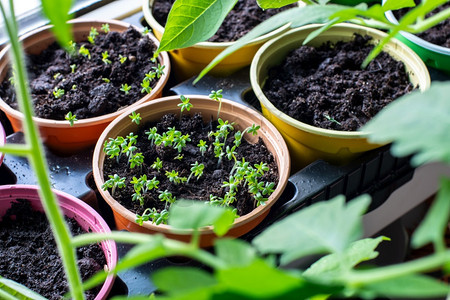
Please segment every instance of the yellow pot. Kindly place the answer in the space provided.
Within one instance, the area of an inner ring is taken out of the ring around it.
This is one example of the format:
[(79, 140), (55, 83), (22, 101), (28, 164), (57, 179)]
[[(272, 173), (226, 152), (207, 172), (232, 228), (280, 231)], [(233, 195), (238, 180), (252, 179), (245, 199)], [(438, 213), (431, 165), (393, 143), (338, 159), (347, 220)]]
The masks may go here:
[[(301, 46), (306, 37), (321, 25), (309, 25), (288, 31), (279, 37), (268, 42), (258, 51), (252, 62), (250, 70), (250, 77), (252, 88), (261, 104), (263, 115), (273, 123), (282, 134), (288, 145), (291, 154), (292, 168), (293, 173), (319, 158), (335, 164), (343, 164), (348, 162), (364, 152), (382, 146), (377, 144), (372, 144), (367, 141), (367, 132), (357, 131), (352, 132), (324, 129), (309, 125), (299, 121), (278, 110), (267, 98), (263, 93), (262, 88), (270, 68), (281, 63), (290, 51)], [(427, 68), (420, 58), (408, 47), (396, 39), (392, 39), (383, 49), (396, 59), (404, 63), (412, 83), (423, 91), (430, 87), (430, 78)], [(328, 41), (335, 42), (352, 40), (354, 33), (373, 36), (371, 43), (376, 43), (387, 35), (381, 31), (353, 24), (341, 24), (334, 26), (311, 41), (308, 45), (319, 46)]]
[[(216, 56), (226, 48), (234, 44), (234, 42), (200, 42), (190, 47), (169, 51), (171, 57), (171, 61), (173, 65), (173, 73), (178, 81), (182, 81), (199, 74)], [(217, 76), (228, 76), (234, 72), (246, 66), (250, 65), (253, 57), (259, 48), (267, 41), (288, 30), (289, 26), (285, 25), (256, 39), (228, 56), (209, 72), (210, 75)], [(143, 5), (142, 7), (145, 19), (152, 29), (155, 36), (160, 40), (164, 32), (164, 27), (159, 24), (155, 19), (152, 14), (154, 0), (143, 0)]]

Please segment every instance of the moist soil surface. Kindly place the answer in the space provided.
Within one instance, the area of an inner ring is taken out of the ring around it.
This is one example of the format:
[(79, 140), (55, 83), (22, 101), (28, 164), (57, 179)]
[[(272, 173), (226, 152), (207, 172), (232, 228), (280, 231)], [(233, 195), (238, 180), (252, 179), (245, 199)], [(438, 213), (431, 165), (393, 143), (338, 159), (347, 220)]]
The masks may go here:
[[(67, 113), (71, 112), (79, 119), (94, 117), (118, 111), (135, 102), (145, 95), (141, 92), (141, 83), (146, 73), (152, 71), (157, 65), (150, 60), (156, 47), (146, 34), (145, 36), (132, 27), (131, 27), (122, 33), (112, 31), (107, 33), (99, 30), (94, 45), (87, 41), (77, 43), (75, 55), (71, 55), (62, 49), (55, 43), (38, 55), (28, 55), (27, 60), (27, 65), (33, 102), (36, 115), (44, 119), (64, 120)], [(10, 106), (17, 109), (17, 101), (13, 87), (8, 79), (12, 75), (8, 75), (0, 86), (0, 97)], [(78, 51), (83, 46), (89, 50), (90, 57), (81, 55)], [(58, 98), (52, 93), (58, 89), (64, 90), (64, 95)], [(131, 87), (127, 94), (120, 90), (123, 83)], [(107, 50), (109, 63), (104, 62), (102, 55)], [(150, 87), (155, 87), (157, 79), (153, 79)], [(126, 57), (125, 62), (120, 63), (120, 56)], [(71, 65), (76, 65), (73, 73)]]
[[(135, 153), (142, 152), (144, 159), (141, 172), (140, 167), (130, 168), (124, 155), (120, 159), (118, 164), (116, 158), (106, 159), (104, 165), (104, 181), (108, 180), (108, 175), (116, 174), (126, 178), (126, 187), (115, 190), (113, 197), (124, 206), (133, 212), (141, 215), (146, 208), (154, 208), (159, 212), (165, 208), (165, 203), (158, 198), (161, 191), (167, 190), (178, 199), (186, 199), (204, 201), (210, 201), (210, 194), (219, 197), (224, 197), (225, 193), (229, 191), (229, 187), (223, 187), (224, 181), (230, 181), (230, 172), (234, 164), (234, 159), (230, 160), (224, 156), (220, 163), (214, 153), (214, 137), (208, 136), (209, 131), (217, 131), (217, 121), (204, 122), (200, 114), (196, 114), (192, 116), (184, 115), (180, 122), (179, 115), (167, 114), (158, 121), (145, 124), (137, 131), (138, 139), (136, 145), (137, 149)], [(269, 152), (261, 139), (253, 145), (249, 143), (242, 137), (242, 144), (237, 148), (235, 156), (238, 161), (242, 161), (243, 157), (252, 166), (263, 162), (267, 163), (268, 169), (263, 176), (258, 178), (258, 182), (271, 182), (278, 183), (278, 169), (273, 155)], [(156, 146), (149, 141), (145, 132), (154, 127), (158, 128), (157, 132), (162, 135), (173, 127), (184, 135), (189, 134), (190, 140), (180, 153), (172, 147)], [(142, 174), (146, 174), (148, 181), (155, 177), (159, 181), (158, 192), (154, 189), (144, 194), (144, 205), (140, 205), (139, 201), (133, 201), (131, 196), (134, 192), (133, 184), (129, 184), (133, 177), (139, 178)], [(248, 186), (244, 187), (240, 184), (236, 197), (236, 201), (230, 205), (236, 207), (238, 215), (242, 216), (252, 211), (255, 207), (254, 197), (248, 193)], [(191, 172), (191, 166), (196, 162), (204, 165), (203, 174), (199, 178), (192, 176), (188, 182), (175, 184), (167, 178), (166, 173), (174, 170), (178, 172), (178, 176), (188, 178)], [(228, 136), (223, 149), (233, 146), (234, 132), (231, 132)], [(197, 146), (200, 140), (207, 141), (207, 149), (203, 156)], [(162, 162), (162, 168), (159, 172), (151, 167), (158, 157)], [(179, 155), (183, 156), (182, 160), (173, 159)]]
[[(427, 41), (433, 44), (445, 47), (450, 49), (450, 19), (448, 18), (435, 26), (423, 32), (416, 35), (422, 39)], [(450, 7), (450, 2), (447, 2), (425, 16), (429, 17), (442, 11)], [(394, 11), (394, 16), (399, 19), (412, 9), (410, 8), (402, 8), (404, 9)], [(420, 4), (421, 1), (415, 0), (416, 5)]]
[(355, 131), (361, 127), (385, 106), (397, 98), (411, 91), (413, 87), (409, 80), (403, 63), (395, 60), (384, 51), (364, 69), (361, 69), (361, 64), (374, 46), (367, 44), (370, 38), (357, 35), (351, 42), (339, 42), (333, 45), (328, 43), (316, 48), (308, 46), (303, 46), (291, 52), (281, 64), (270, 69), (267, 81), (263, 87), (263, 91), (266, 96), (279, 110), (300, 121), (317, 127), (343, 131)]
[[(17, 200), (3, 217), (0, 223), (0, 275), (20, 283), (49, 299), (61, 299), (68, 290), (68, 285), (64, 273), (62, 262), (59, 256), (52, 232), (47, 220), (45, 214), (32, 210), (27, 200)], [(96, 244), (77, 248), (76, 252), (82, 279), (86, 280), (102, 269), (106, 262), (104, 254), (101, 248)], [(85, 232), (74, 219), (65, 218), (74, 237)], [(99, 290), (98, 288), (86, 292), (86, 299), (94, 299)]]
[[(260, 23), (274, 15), (289, 8), (296, 7), (296, 4), (292, 4), (278, 9), (272, 9), (262, 10), (257, 4), (256, 0), (239, 0), (224, 20), (218, 31), (207, 41), (214, 42), (223, 42), (236, 41)], [(175, 0), (155, 0), (152, 13), (157, 22), (163, 26), (165, 26), (168, 14)]]

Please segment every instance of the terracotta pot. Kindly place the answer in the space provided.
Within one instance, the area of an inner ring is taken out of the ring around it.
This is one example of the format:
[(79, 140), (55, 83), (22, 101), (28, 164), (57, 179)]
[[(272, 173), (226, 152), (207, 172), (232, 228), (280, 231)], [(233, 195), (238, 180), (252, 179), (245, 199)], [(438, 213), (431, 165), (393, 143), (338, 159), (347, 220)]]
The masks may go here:
[[(287, 142), (291, 156), (293, 173), (318, 159), (323, 159), (332, 163), (340, 164), (347, 163), (365, 151), (371, 150), (382, 146), (377, 144), (370, 144), (366, 138), (368, 133), (360, 131), (339, 131), (319, 128), (299, 121), (278, 110), (263, 93), (262, 88), (269, 69), (273, 66), (280, 64), (290, 51), (301, 46), (305, 37), (321, 25), (309, 25), (292, 30), (265, 44), (254, 57), (250, 70), (250, 77), (252, 88), (261, 104), (263, 115), (271, 121), (281, 133)], [(430, 87), (430, 79), (428, 71), (421, 59), (409, 48), (394, 38), (385, 46), (384, 50), (398, 60), (403, 62), (413, 84), (418, 86), (423, 91)], [(354, 33), (373, 36), (371, 43), (376, 43), (387, 34), (378, 30), (351, 24), (339, 24), (329, 29), (311, 41), (308, 45), (318, 46), (328, 41), (334, 42), (351, 40)]]
[[(136, 132), (137, 125), (130, 122), (129, 115), (133, 110), (142, 116), (142, 123), (159, 120), (162, 116), (168, 113), (179, 113), (179, 106), (180, 100), (178, 96), (171, 96), (143, 104), (133, 109), (129, 109), (111, 123), (102, 134), (96, 145), (93, 156), (93, 174), (96, 186), (103, 197), (113, 211), (117, 229), (149, 233), (162, 233), (171, 238), (188, 242), (192, 236), (188, 234), (176, 234), (171, 232), (170, 225), (156, 225), (147, 220), (141, 227), (135, 221), (135, 214), (124, 207), (112, 197), (109, 191), (105, 191), (101, 188), (104, 183), (103, 167), (105, 156), (103, 149), (104, 142), (111, 138), (126, 135), (130, 132)], [(235, 129), (242, 130), (253, 124), (260, 125), (260, 129), (257, 136), (262, 138), (268, 149), (275, 157), (279, 172), (279, 182), (274, 192), (264, 205), (259, 206), (250, 213), (236, 219), (234, 224), (227, 235), (234, 237), (240, 236), (249, 231), (262, 221), (269, 211), (271, 206), (278, 200), (287, 183), (290, 170), (290, 160), (286, 144), (280, 134), (272, 124), (256, 111), (237, 103), (227, 100), (223, 100), (220, 116), (223, 120), (228, 120), (236, 123)], [(200, 111), (205, 121), (217, 118), (218, 102), (212, 100), (205, 96), (187, 96), (193, 105), (189, 115)], [(201, 246), (206, 247), (212, 245), (215, 237), (211, 226), (201, 229)], [(251, 142), (256, 142), (257, 138), (245, 135), (246, 139)]]
[[(413, 34), (404, 31), (400, 31), (396, 36), (396, 38), (403, 42), (421, 57), (425, 64), (429, 66), (445, 72), (450, 75), (450, 48), (448, 48), (431, 43)], [(385, 13), (387, 19), (394, 24), (398, 24), (398, 21), (391, 10)], [(383, 0), (384, 4), (385, 0)]]
[[(67, 120), (53, 120), (34, 117), (35, 122), (39, 128), (43, 141), (48, 147), (56, 152), (64, 154), (72, 154), (94, 145), (104, 128), (116, 117), (122, 113), (120, 111), (105, 115), (86, 119), (77, 120), (72, 128)], [(20, 39), (26, 52), (30, 54), (39, 54), (56, 40), (50, 30), (50, 26), (45, 26), (24, 35)], [(122, 32), (132, 25), (121, 21), (109, 20), (98, 20), (94, 21), (86, 20), (72, 20), (73, 28), (74, 40), (79, 41), (86, 40), (92, 26), (100, 31), (101, 25), (109, 22), (111, 31), (115, 31)], [(153, 91), (137, 101), (130, 106), (136, 106), (144, 102), (160, 97), (162, 93), (163, 88), (167, 82), (170, 72), (170, 61), (167, 53), (164, 52), (159, 55), (158, 60), (160, 64), (166, 66), (164, 70), (166, 74), (161, 77)], [(20, 111), (13, 109), (0, 98), (0, 109), (5, 112), (12, 125), (14, 131), (21, 131), (22, 127), (23, 115)], [(4, 81), (9, 67), (9, 61), (7, 57), (8, 46), (0, 52), (0, 81)], [(149, 35), (153, 42), (159, 45), (159, 41), (152, 35)]]
[[(234, 42), (201, 42), (189, 47), (170, 51), (172, 62), (174, 66), (173, 71), (177, 80), (182, 81), (199, 74), (215, 57), (226, 48), (234, 44)], [(234, 72), (246, 66), (250, 65), (253, 57), (258, 49), (267, 41), (288, 30), (289, 26), (286, 25), (280, 28), (255, 39), (250, 43), (236, 51), (227, 57), (211, 70), (208, 74), (215, 76), (228, 76)], [(150, 25), (156, 37), (160, 40), (164, 32), (164, 27), (158, 23), (152, 14), (154, 0), (143, 0), (142, 8), (146, 22)]]
[[(4, 146), (6, 143), (6, 134), (4, 129), (0, 121), (0, 146)], [(4, 156), (4, 154), (0, 152), (0, 164), (1, 166)]]
[[(108, 226), (101, 216), (92, 208), (81, 200), (61, 191), (54, 191), (61, 207), (65, 215), (76, 220), (81, 227), (88, 232), (107, 233), (111, 231)], [(38, 193), (39, 187), (31, 185), (5, 185), (0, 187), (0, 217), (4, 215), (7, 210), (11, 207), (11, 202), (17, 199), (27, 199), (31, 204), (32, 208), (39, 211), (44, 211)], [(113, 269), (117, 263), (118, 255), (115, 241), (102, 241), (101, 246), (105, 255), (108, 269)], [(97, 300), (106, 299), (113, 285), (115, 279), (114, 276), (109, 276), (103, 284), (100, 291), (95, 299)]]

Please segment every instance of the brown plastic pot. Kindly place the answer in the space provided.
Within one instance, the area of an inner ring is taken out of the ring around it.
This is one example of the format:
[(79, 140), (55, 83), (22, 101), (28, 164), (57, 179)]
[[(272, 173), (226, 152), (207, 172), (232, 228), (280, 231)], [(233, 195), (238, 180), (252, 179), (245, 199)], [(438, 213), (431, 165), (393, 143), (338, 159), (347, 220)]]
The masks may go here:
[[(80, 226), (87, 232), (103, 233), (107, 233), (111, 232), (109, 227), (103, 218), (92, 208), (81, 200), (73, 196), (63, 192), (54, 190), (60, 206), (65, 216), (75, 219)], [(39, 211), (43, 211), (43, 207), (40, 199), (38, 186), (30, 185), (5, 185), (0, 187), (0, 219), (11, 206), (11, 202), (13, 202), (17, 199), (25, 199), (29, 201), (33, 209)], [(100, 245), (105, 255), (107, 265), (104, 267), (109, 270), (114, 269), (118, 259), (118, 253), (115, 241), (102, 241)], [(112, 288), (115, 280), (114, 276), (110, 274), (104, 282), (99, 292), (94, 300), (104, 300), (108, 298), (108, 295)]]
[[(76, 121), (72, 128), (67, 120), (57, 120), (45, 119), (37, 117), (33, 118), (39, 128), (43, 141), (48, 147), (56, 152), (64, 154), (72, 154), (94, 145), (101, 133), (114, 118), (121, 114), (121, 110), (116, 112), (100, 116)], [(110, 24), (110, 30), (113, 31), (123, 32), (132, 25), (125, 22), (113, 20), (78, 20), (76, 19), (71, 21), (73, 28), (72, 30), (75, 42), (85, 40), (89, 34), (91, 27), (95, 27), (100, 31), (102, 24), (106, 23)], [(50, 26), (45, 26), (26, 34), (20, 38), (26, 53), (33, 54), (38, 54), (55, 42), (54, 36), (50, 30)], [(150, 100), (161, 97), (163, 88), (167, 82), (170, 72), (170, 61), (167, 53), (164, 52), (159, 55), (158, 60), (161, 65), (165, 65), (165, 74), (159, 80), (152, 92), (139, 99), (132, 105), (133, 107)], [(0, 109), (4, 111), (12, 125), (14, 131), (22, 131), (23, 114), (19, 111), (12, 108), (8, 105), (0, 98)], [(4, 81), (9, 69), (9, 61), (7, 56), (8, 46), (0, 52), (0, 82)], [(160, 42), (152, 35), (150, 35), (151, 40), (158, 46)]]
[[(188, 242), (191, 237), (191, 230), (184, 234), (172, 233), (170, 225), (156, 225), (147, 220), (141, 227), (135, 221), (135, 214), (124, 207), (112, 197), (109, 192), (102, 189), (104, 182), (103, 164), (106, 156), (103, 150), (104, 142), (111, 138), (128, 135), (131, 131), (136, 133), (138, 126), (130, 121), (129, 115), (133, 111), (140, 114), (143, 123), (159, 120), (162, 116), (168, 113), (179, 113), (181, 109), (177, 106), (181, 99), (177, 96), (171, 96), (144, 103), (135, 108), (129, 109), (111, 123), (101, 135), (94, 150), (93, 159), (93, 174), (96, 186), (103, 197), (113, 211), (117, 229), (147, 233), (161, 233), (170, 238)], [(245, 138), (250, 142), (256, 142), (258, 137), (262, 138), (268, 150), (274, 155), (279, 171), (279, 182), (274, 192), (263, 206), (259, 206), (250, 213), (237, 218), (226, 236), (238, 237), (248, 232), (263, 220), (268, 213), (271, 207), (279, 198), (287, 183), (290, 171), (290, 160), (287, 146), (281, 135), (273, 125), (258, 112), (240, 104), (227, 100), (223, 100), (220, 115), (222, 119), (237, 123), (235, 128), (242, 130), (253, 124), (261, 126), (256, 137), (246, 134)], [(204, 120), (217, 119), (218, 103), (205, 96), (187, 96), (193, 105), (189, 114), (201, 112)], [(211, 225), (201, 229), (200, 243), (202, 247), (211, 246), (215, 237)]]

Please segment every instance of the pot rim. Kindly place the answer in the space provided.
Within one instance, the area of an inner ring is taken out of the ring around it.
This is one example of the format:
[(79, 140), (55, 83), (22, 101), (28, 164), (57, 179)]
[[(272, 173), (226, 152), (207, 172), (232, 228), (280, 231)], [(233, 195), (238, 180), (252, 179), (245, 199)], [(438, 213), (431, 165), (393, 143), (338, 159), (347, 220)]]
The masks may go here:
[[(0, 123), (0, 146), (4, 146), (6, 143), (6, 133), (3, 126), (1, 122)], [(1, 165), (5, 154), (2, 152), (0, 152), (0, 165)]]
[[(159, 32), (164, 33), (164, 27), (158, 23), (151, 12), (150, 5), (155, 0), (143, 0), (142, 8), (146, 21), (149, 23), (150, 27)], [(282, 33), (289, 28), (289, 23), (280, 27), (257, 38), (253, 39), (248, 43), (244, 46), (248, 46), (256, 44), (265, 42)], [(195, 44), (189, 47), (212, 49), (224, 49), (235, 44), (237, 41), (225, 42), (211, 42), (206, 41), (200, 42)]]
[[(278, 41), (288, 35), (295, 34), (295, 33), (318, 28), (322, 26), (321, 24), (311, 24), (289, 30), (278, 37), (269, 41), (262, 46), (255, 55), (250, 67), (250, 77), (251, 85), (260, 102), (273, 114), (284, 122), (292, 126), (313, 134), (340, 139), (347, 139), (349, 138), (366, 139), (370, 133), (366, 131), (343, 131), (320, 128), (300, 121), (293, 118), (283, 112), (274, 106), (270, 100), (264, 94), (258, 79), (258, 68), (259, 62), (263, 53), (272, 46), (277, 44)], [(349, 23), (339, 23), (341, 24), (334, 25), (324, 33), (326, 33), (332, 30), (343, 30), (348, 31), (363, 30), (370, 33), (373, 36), (385, 36), (386, 34), (380, 30)], [(405, 52), (410, 56), (414, 58), (414, 62), (423, 70), (427, 70), (426, 66), (414, 51), (398, 40), (394, 38), (387, 44), (394, 44), (396, 49), (400, 49)], [(427, 75), (423, 83), (418, 88), (423, 91), (429, 88), (431, 83), (428, 71), (426, 71)], [(300, 40), (293, 40), (293, 43), (297, 42)]]
[[(166, 65), (165, 72), (158, 81), (152, 92), (146, 95), (127, 107), (135, 106), (143, 102), (147, 101), (164, 87), (169, 78), (170, 72), (170, 60), (167, 52), (164, 52), (159, 53), (158, 60), (161, 65)], [(67, 22), (74, 25), (94, 24), (102, 24), (107, 23), (116, 25), (125, 29), (131, 26), (140, 31), (142, 31), (136, 26), (120, 20), (84, 19), (77, 18)], [(111, 113), (99, 116), (77, 120), (74, 127), (88, 127), (99, 123), (103, 123), (107, 120), (112, 120), (119, 115), (120, 115), (123, 110), (119, 110)], [(72, 128), (67, 120), (59, 120), (47, 119), (36, 116), (32, 116), (34, 121), (47, 127), (52, 127), (59, 128), (63, 127)], [(6, 113), (17, 119), (24, 120), (24, 114), (18, 110), (14, 109), (0, 98), (0, 106), (4, 109)], [(26, 33), (20, 37), (20, 43), (32, 36), (40, 33), (49, 31), (52, 25), (46, 25)], [(5, 58), (7, 61), (7, 53), (11, 45), (8, 45), (0, 51), (0, 61)], [(153, 34), (148, 34), (153, 43), (158, 46), (159, 42)]]
[[(103, 218), (97, 211), (83, 201), (74, 196), (58, 190), (52, 189), (52, 190), (58, 199), (65, 199), (65, 201), (59, 200), (60, 206), (64, 211), (68, 210), (76, 214), (78, 213), (83, 220), (87, 223), (91, 223), (95, 222), (96, 228), (100, 227), (103, 231), (94, 231), (97, 232), (110, 233), (111, 231), (105, 220)], [(12, 201), (21, 198), (30, 199), (38, 202), (40, 206), (42, 206), (39, 193), (40, 187), (36, 185), (20, 184), (16, 184), (12, 185), (4, 185), (0, 186), (0, 201), (6, 201), (9, 199)], [(111, 270), (115, 268), (118, 260), (118, 255), (116, 243), (111, 240), (107, 240), (101, 243), (104, 245), (103, 251), (108, 253), (110, 255), (105, 255), (108, 267)], [(102, 286), (95, 299), (97, 300), (106, 298), (111, 289), (115, 279), (115, 275), (109, 275), (103, 283)], [(95, 219), (93, 220), (84, 217), (87, 213)]]
[[(427, 41), (411, 33), (403, 31), (398, 32), (407, 39), (416, 44), (430, 51), (439, 53), (445, 55), (450, 56), (450, 48), (444, 47)], [(398, 24), (398, 21), (394, 14), (391, 10), (385, 12), (386, 17), (390, 22), (394, 24)], [(383, 5), (386, 1), (387, 0), (382, 0)]]
[[(222, 99), (222, 112), (225, 105), (230, 105), (244, 113), (252, 116), (258, 119), (260, 123), (265, 125), (271, 133), (263, 133), (268, 136), (272, 134), (278, 143), (273, 143), (275, 148), (282, 152), (280, 159), (279, 172), (278, 184), (275, 190), (266, 202), (266, 205), (261, 205), (251, 211), (251, 212), (236, 219), (232, 227), (245, 225), (264, 213), (278, 200), (286, 186), (288, 181), (290, 169), (290, 158), (286, 143), (276, 127), (257, 111), (243, 105), (227, 99)], [(95, 183), (99, 191), (113, 210), (119, 210), (121, 215), (131, 222), (135, 222), (136, 214), (127, 209), (114, 199), (109, 192), (101, 189), (102, 184), (104, 183), (103, 176), (103, 162), (106, 155), (103, 151), (103, 143), (107, 140), (110, 130), (124, 119), (129, 119), (128, 115), (134, 111), (163, 103), (179, 102), (179, 95), (158, 98), (150, 102), (143, 103), (138, 107), (128, 109), (110, 123), (99, 138), (94, 150), (93, 157), (93, 175)], [(193, 230), (177, 230), (175, 232), (171, 226), (164, 224), (156, 225), (151, 223), (151, 221), (146, 221), (143, 227), (152, 230), (168, 234), (192, 234)], [(208, 96), (198, 95), (184, 95), (185, 97), (190, 98), (191, 102), (196, 101), (200, 101), (206, 103), (205, 101), (212, 101)], [(200, 234), (213, 234), (213, 225), (200, 228)], [(283, 163), (287, 166), (284, 170), (280, 170)]]

